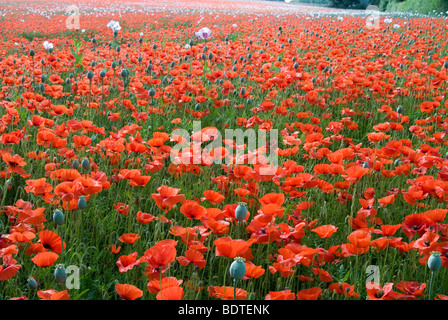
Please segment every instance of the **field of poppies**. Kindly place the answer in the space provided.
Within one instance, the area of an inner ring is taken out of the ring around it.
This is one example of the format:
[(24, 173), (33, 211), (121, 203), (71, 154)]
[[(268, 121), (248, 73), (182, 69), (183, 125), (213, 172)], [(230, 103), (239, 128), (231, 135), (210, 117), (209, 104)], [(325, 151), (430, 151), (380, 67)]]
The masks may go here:
[[(15, 300), (156, 300), (424, 300), (448, 300), (448, 222), (448, 114), (448, 28), (445, 14), (423, 15), (334, 10), (283, 2), (198, 0), (102, 1), (13, 1), (0, 3), (0, 202), (0, 299)], [(271, 137), (270, 142), (253, 145), (261, 137)], [(228, 139), (226, 129), (237, 133)]]

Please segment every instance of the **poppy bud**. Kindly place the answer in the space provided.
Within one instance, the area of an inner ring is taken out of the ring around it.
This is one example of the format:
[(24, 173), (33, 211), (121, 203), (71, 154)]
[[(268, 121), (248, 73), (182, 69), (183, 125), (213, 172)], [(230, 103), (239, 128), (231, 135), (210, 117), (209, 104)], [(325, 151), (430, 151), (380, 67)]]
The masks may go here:
[(369, 166), (368, 162), (364, 162), (363, 165), (363, 169), (368, 169), (369, 167)]
[(47, 76), (43, 75), (41, 77), (41, 81), (43, 84), (46, 80), (46, 77)]
[(157, 49), (157, 45), (155, 44), (153, 44), (153, 50), (156, 50)]
[(448, 68), (448, 61), (445, 61), (443, 66), (445, 67), (443, 68)]
[(240, 203), (237, 207), (235, 211), (235, 218), (240, 222), (246, 218), (247, 214), (247, 209), (244, 204), (245, 203)]
[(213, 59), (213, 55), (211, 51), (208, 55), (208, 59), (210, 60)]
[(195, 106), (195, 110), (198, 111), (201, 109), (201, 106), (198, 102)]
[(105, 70), (102, 70), (99, 74), (101, 78), (103, 78), (107, 75), (106, 74)]
[(241, 95), (245, 95), (246, 91), (244, 87), (243, 88), (242, 87), (240, 91)]
[(67, 278), (67, 274), (66, 270), (62, 264), (58, 264), (54, 272), (54, 276), (56, 281), (61, 284), (65, 282)]
[(293, 66), (296, 70), (299, 66), (298, 62), (295, 62)]
[(403, 108), (400, 104), (397, 108), (397, 113), (401, 114), (403, 112)]
[(85, 209), (87, 206), (87, 202), (84, 196), (80, 196), (78, 200), (78, 208), (81, 209)]
[(117, 65), (115, 61), (113, 62), (112, 62), (111, 66), (114, 70), (117, 66)]
[(192, 46), (194, 45), (194, 41), (192, 39), (189, 41), (189, 45)]
[(81, 163), (82, 168), (86, 170), (88, 170), (90, 167), (90, 163), (88, 159), (83, 159)]
[(433, 272), (439, 271), (441, 267), (441, 263), (440, 252), (435, 251), (430, 253), (432, 254), (428, 260), (428, 265), (429, 269)]
[(27, 281), (27, 285), (32, 289), (37, 289), (38, 285), (37, 281), (32, 277), (29, 277)]
[(65, 217), (64, 219), (64, 214), (59, 210), (55, 210), (53, 214), (53, 221), (55, 224), (56, 225), (62, 225), (64, 223)]
[(246, 272), (246, 267), (245, 262), (244, 264), (245, 259), (241, 257), (236, 257), (232, 263), (229, 270), (230, 274), (231, 277), (237, 280), (240, 280), (245, 276)]
[(32, 49), (29, 51), (29, 55), (32, 57), (34, 57), (35, 53), (36, 52)]
[(157, 92), (153, 89), (150, 89), (148, 92), (149, 96), (154, 97), (156, 93)]
[(204, 53), (202, 53), (201, 57), (204, 61), (206, 58), (206, 54)]

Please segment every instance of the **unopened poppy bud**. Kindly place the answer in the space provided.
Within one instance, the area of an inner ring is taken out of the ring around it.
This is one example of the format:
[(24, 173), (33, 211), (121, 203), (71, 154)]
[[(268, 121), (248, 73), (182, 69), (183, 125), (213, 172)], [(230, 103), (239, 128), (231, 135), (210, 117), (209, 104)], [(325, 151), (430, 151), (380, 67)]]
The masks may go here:
[(369, 167), (369, 166), (368, 162), (364, 162), (363, 165), (363, 169), (368, 169)]
[(27, 281), (27, 285), (32, 289), (36, 289), (38, 288), (38, 284), (36, 280), (32, 277), (29, 277)]
[(437, 272), (441, 267), (441, 256), (440, 258), (441, 253), (436, 251), (430, 253), (432, 254), (428, 260), (428, 265), (429, 269), (433, 272)]
[(87, 206), (87, 202), (84, 196), (80, 196), (82, 197), (79, 197), (78, 202), (78, 208), (81, 209), (85, 209)]
[(208, 59), (211, 59), (209, 60), (213, 59), (213, 55), (211, 51), (208, 55)]
[(445, 67), (443, 68), (448, 68), (448, 61), (445, 61), (443, 66)]
[(61, 284), (65, 282), (67, 278), (67, 274), (66, 270), (62, 264), (58, 264), (54, 272), (54, 276), (56, 281)]
[(53, 214), (53, 221), (55, 224), (56, 225), (62, 225), (64, 222), (65, 218), (63, 213), (59, 210), (55, 210)]
[(153, 50), (156, 50), (157, 49), (157, 45), (155, 44), (153, 44)]
[(195, 110), (198, 111), (201, 109), (201, 106), (198, 102), (195, 106)]
[(32, 49), (29, 51), (29, 55), (32, 57), (34, 57), (35, 53), (36, 52)]
[(206, 58), (206, 54), (204, 53), (202, 53), (201, 57), (204, 61)]
[(192, 46), (194, 45), (194, 40), (191, 39), (189, 42), (189, 45)]
[(153, 89), (150, 89), (148, 92), (149, 96), (154, 97), (156, 93), (157, 92)]
[(400, 104), (397, 108), (397, 113), (401, 114), (403, 112), (403, 108)]
[(82, 168), (86, 170), (88, 170), (90, 167), (90, 163), (88, 159), (83, 159), (81, 163)]
[(93, 73), (90, 69), (87, 74), (87, 77), (90, 81), (93, 77)]
[(293, 66), (296, 70), (299, 66), (298, 62), (295, 62)]
[(241, 257), (236, 257), (232, 263), (229, 270), (230, 274), (231, 277), (237, 280), (240, 280), (245, 276), (246, 272), (246, 267), (245, 262), (244, 264), (245, 259)]
[(246, 218), (247, 214), (247, 208), (245, 207), (245, 203), (239, 203), (235, 211), (235, 218), (240, 222)]
[(246, 91), (244, 87), (243, 88), (242, 87), (240, 91), (241, 95), (245, 95)]
[(107, 75), (106, 74), (105, 70), (102, 70), (99, 74), (101, 78), (103, 78)]

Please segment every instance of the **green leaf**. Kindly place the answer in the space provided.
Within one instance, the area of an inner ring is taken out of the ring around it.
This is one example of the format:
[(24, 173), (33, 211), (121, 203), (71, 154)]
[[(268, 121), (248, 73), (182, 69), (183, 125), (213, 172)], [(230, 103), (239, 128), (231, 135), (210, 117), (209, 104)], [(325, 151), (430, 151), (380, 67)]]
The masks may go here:
[(75, 297), (74, 296), (73, 300), (79, 300), (79, 298), (89, 291), (91, 290), (89, 289), (87, 289), (85, 290), (80, 293)]
[(75, 64), (81, 64), (83, 59), (83, 54), (81, 53), (77, 55), (76, 54), (75, 60)]

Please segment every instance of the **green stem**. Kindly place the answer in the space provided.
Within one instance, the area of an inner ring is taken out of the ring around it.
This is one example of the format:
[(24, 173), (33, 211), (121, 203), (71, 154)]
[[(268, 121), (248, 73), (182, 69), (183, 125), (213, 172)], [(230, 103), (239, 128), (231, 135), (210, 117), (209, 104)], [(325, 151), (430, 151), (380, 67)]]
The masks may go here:
[(433, 284), (435, 275), (434, 272), (431, 272), (430, 286), (429, 289), (429, 300), (433, 300), (432, 296), (433, 288)]

